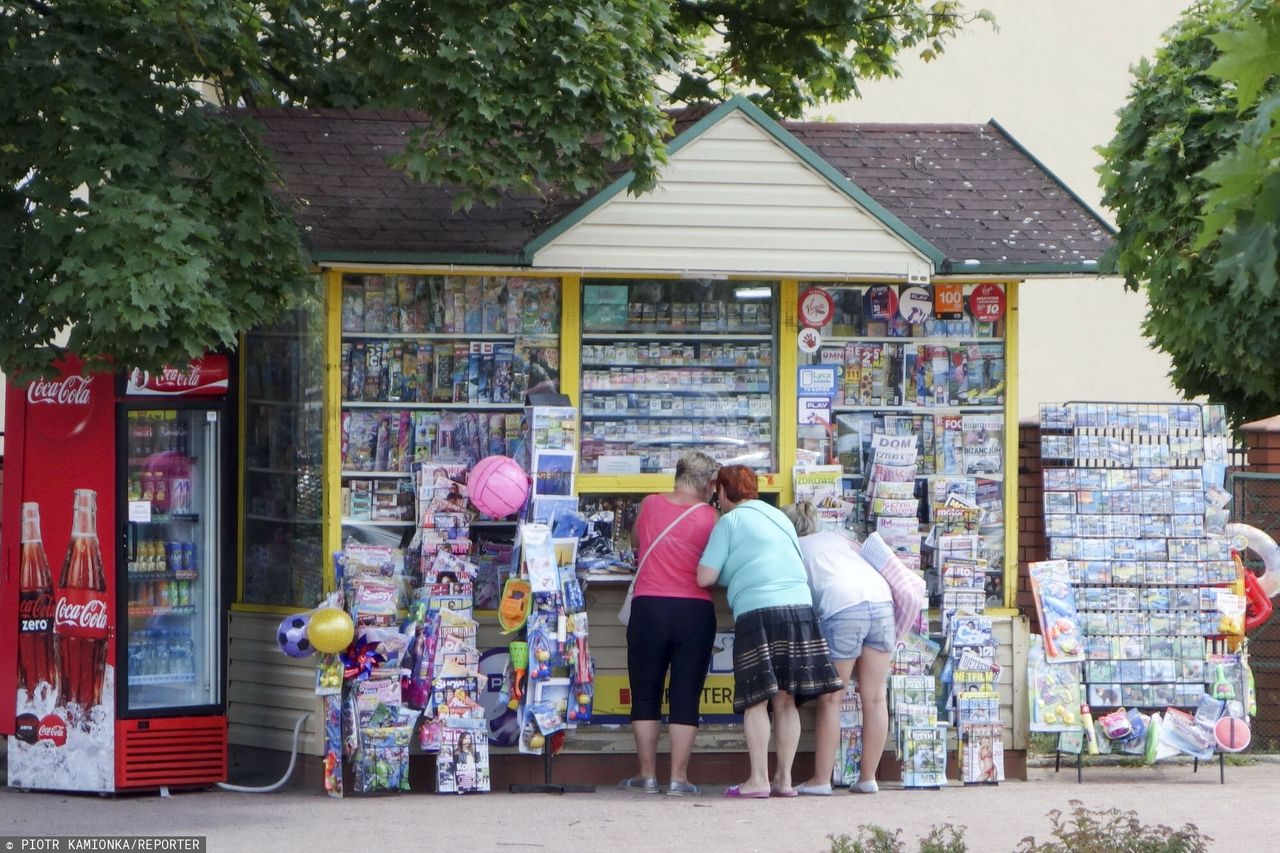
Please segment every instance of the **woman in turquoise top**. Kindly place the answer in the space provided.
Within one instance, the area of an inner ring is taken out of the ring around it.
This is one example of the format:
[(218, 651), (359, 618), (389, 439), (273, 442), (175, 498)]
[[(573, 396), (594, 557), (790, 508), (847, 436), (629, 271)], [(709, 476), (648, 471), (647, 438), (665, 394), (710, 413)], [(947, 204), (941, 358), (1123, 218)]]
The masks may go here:
[[(735, 621), (734, 660), (735, 691), (734, 711), (743, 714), (751, 768), (749, 780), (725, 790), (725, 796), (752, 798), (797, 795), (790, 778), (801, 730), (795, 699), (814, 697), (844, 689), (830, 658), (814, 612), (806, 573), (793, 526), (780, 511), (758, 499), (757, 474), (745, 465), (722, 466), (714, 482), (723, 516), (715, 525), (698, 566), (698, 583), (702, 586), (725, 585)], [(767, 705), (772, 707), (776, 738), (777, 768), (771, 781), (768, 771), (768, 745), (771, 732)]]

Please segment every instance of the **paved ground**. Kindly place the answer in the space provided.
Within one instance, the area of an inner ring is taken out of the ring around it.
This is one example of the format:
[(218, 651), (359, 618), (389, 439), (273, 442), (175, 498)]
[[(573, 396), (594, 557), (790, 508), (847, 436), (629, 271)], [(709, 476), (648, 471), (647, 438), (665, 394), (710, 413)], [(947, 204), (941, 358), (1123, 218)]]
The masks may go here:
[(1091, 768), (1083, 785), (1076, 785), (1074, 770), (1032, 769), (1030, 780), (980, 788), (953, 787), (939, 791), (884, 790), (873, 796), (731, 801), (718, 797), (720, 789), (697, 798), (677, 799), (601, 790), (594, 794), (442, 796), (423, 794), (338, 801), (310, 792), (243, 794), (218, 791), (112, 798), (0, 790), (0, 836), (163, 833), (207, 835), (210, 851), (292, 852), (408, 850), (487, 851), (555, 850), (576, 853), (682, 851), (745, 853), (752, 851), (829, 851), (828, 834), (851, 833), (864, 822), (901, 830), (915, 853), (915, 839), (933, 823), (964, 825), (970, 852), (1011, 851), (1025, 835), (1048, 839), (1048, 812), (1079, 798), (1089, 807), (1134, 810), (1145, 823), (1178, 826), (1191, 821), (1212, 837), (1214, 850), (1250, 851), (1270, 848), (1280, 791), (1280, 763), (1227, 768), (1227, 786), (1219, 786), (1216, 765), (1193, 773), (1190, 766), (1162, 765), (1151, 768)]

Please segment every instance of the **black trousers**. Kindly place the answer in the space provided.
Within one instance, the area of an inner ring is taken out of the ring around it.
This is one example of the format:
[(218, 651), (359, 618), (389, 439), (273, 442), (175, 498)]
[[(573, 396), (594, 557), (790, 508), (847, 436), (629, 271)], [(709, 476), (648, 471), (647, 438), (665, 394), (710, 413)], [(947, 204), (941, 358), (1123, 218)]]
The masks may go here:
[(643, 596), (637, 596), (633, 598), (631, 615), (627, 629), (628, 667), (632, 701), (630, 720), (659, 720), (665, 677), (670, 673), (669, 702), (669, 723), (698, 726), (700, 700), (711, 657), (716, 628), (714, 604), (707, 600)]

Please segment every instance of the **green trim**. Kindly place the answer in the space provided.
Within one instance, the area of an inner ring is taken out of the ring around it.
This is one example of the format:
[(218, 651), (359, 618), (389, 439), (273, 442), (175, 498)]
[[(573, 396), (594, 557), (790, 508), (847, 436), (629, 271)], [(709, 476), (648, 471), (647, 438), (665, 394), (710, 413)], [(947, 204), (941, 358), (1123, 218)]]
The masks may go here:
[[(668, 154), (673, 155), (732, 112), (739, 111), (824, 178), (835, 188), (860, 206), (889, 230), (937, 266), (946, 259), (943, 253), (873, 199), (811, 149), (802, 143), (781, 125), (744, 97), (736, 96), (717, 107), (673, 140), (667, 147)], [(634, 173), (629, 171), (619, 179), (527, 244), (522, 252), (531, 260), (539, 251), (621, 193), (630, 185)]]
[(1045, 164), (1020, 143), (1017, 139), (996, 120), (992, 118), (987, 122), (993, 127), (1018, 151), (1027, 158), (1062, 189), (1066, 194), (1078, 204), (1104, 228), (1109, 234), (1114, 235), (1118, 234), (1118, 230), (1111, 225)]
[(1101, 276), (1110, 274), (1114, 271), (1098, 262), (985, 262), (970, 264), (948, 260), (939, 270), (938, 276), (1007, 275), (1039, 276), (1046, 275), (1092, 275)]
[(364, 263), (390, 265), (425, 264), (462, 264), (480, 266), (529, 266), (529, 260), (524, 254), (502, 255), (479, 253), (378, 251), (351, 251), (315, 250), (309, 253), (312, 263)]

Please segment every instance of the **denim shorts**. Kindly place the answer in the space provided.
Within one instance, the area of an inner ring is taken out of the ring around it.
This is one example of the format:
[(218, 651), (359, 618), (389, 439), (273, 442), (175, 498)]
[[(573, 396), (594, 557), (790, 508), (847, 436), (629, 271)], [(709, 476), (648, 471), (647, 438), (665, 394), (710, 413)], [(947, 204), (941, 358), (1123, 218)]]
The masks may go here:
[(863, 602), (821, 619), (821, 631), (827, 641), (832, 660), (849, 660), (859, 657), (864, 646), (883, 652), (891, 652), (895, 645), (895, 626), (893, 604), (889, 602)]

